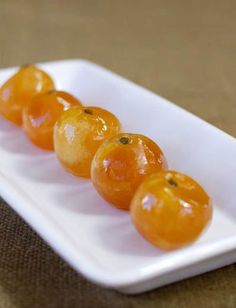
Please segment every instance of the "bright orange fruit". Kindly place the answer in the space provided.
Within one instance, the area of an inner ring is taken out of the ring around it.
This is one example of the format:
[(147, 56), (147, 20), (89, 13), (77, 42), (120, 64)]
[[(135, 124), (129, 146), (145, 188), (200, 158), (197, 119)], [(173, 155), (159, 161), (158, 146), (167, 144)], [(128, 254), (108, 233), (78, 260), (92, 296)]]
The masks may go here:
[(212, 203), (210, 197), (198, 183), (188, 176), (174, 171), (163, 171), (152, 175), (142, 182), (135, 194), (131, 203), (131, 215), (134, 224), (142, 236), (154, 245), (162, 249), (171, 250), (187, 245), (196, 240), (212, 218)]
[(48, 91), (54, 89), (54, 85), (53, 81), (49, 75), (45, 72), (33, 65), (21, 67), (20, 70), (4, 83), (0, 89), (0, 113), (7, 119), (13, 122), (18, 125), (22, 125), (22, 110), (25, 105), (31, 100), (34, 95)]
[(101, 196), (116, 207), (122, 209), (127, 210), (129, 209), (131, 200), (139, 184), (150, 174), (167, 168), (166, 160), (163, 153), (157, 144), (146, 136), (135, 134), (128, 134), (120, 134), (110, 139), (103, 143), (96, 153), (92, 163), (91, 174), (92, 181), (96, 189)]
[(56, 124), (54, 134), (54, 140), (55, 150), (59, 160), (68, 171), (77, 176), (89, 178), (90, 174), (91, 162), (95, 153), (104, 140), (119, 133), (120, 129), (120, 122), (113, 114), (106, 110), (96, 107), (87, 107), (77, 108), (75, 107), (70, 109), (62, 114), (62, 115)]
[(53, 133), (54, 125), (62, 113), (64, 111), (74, 106), (81, 106), (81, 102), (68, 93), (63, 91), (50, 90), (52, 91), (44, 93), (39, 94), (33, 97), (26, 105), (23, 110), (23, 127), (25, 132), (31, 141), (38, 146), (44, 149), (50, 150), (54, 150)]

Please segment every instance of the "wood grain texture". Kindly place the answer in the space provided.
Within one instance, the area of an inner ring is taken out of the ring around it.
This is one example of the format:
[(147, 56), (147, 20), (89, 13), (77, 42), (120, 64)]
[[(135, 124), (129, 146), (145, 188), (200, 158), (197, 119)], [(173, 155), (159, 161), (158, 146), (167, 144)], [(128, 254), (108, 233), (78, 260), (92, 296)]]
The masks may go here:
[[(33, 0), (0, 1), (0, 68), (20, 64), (71, 58), (85, 58), (103, 65), (169, 99), (236, 137), (236, 42), (235, 38), (236, 28), (236, 4), (235, 0), (217, 1), (203, 0), (195, 1), (181, 0), (177, 1), (165, 0), (96, 0), (41, 1)], [(0, 308), (26, 307), (58, 307), (123, 307), (192, 307), (236, 307), (236, 266), (234, 265), (153, 291), (139, 296), (125, 296), (112, 291), (103, 289), (89, 282), (70, 269), (2, 200), (0, 206)]]

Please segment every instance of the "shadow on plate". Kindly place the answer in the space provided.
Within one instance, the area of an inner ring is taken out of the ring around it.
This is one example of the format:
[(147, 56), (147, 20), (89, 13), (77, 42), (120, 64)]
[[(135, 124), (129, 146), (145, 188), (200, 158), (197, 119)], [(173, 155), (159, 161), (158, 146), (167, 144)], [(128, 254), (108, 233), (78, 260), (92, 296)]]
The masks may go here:
[(1, 147), (4, 151), (18, 155), (20, 154), (24, 154), (28, 156), (33, 156), (31, 155), (37, 156), (51, 154), (50, 152), (41, 150), (42, 149), (38, 148), (31, 143), (24, 134), (24, 133), (21, 128), (14, 125), (9, 122), (5, 121), (4, 119), (0, 118), (0, 141)]
[(78, 214), (91, 215), (97, 215), (112, 216), (116, 217), (123, 216), (126, 212), (117, 209), (113, 207), (105, 201), (97, 194), (90, 181), (88, 181), (86, 185), (82, 186), (78, 185), (78, 187), (68, 187), (59, 191), (53, 195), (53, 201), (59, 206)]
[(134, 258), (145, 257), (158, 257), (162, 255), (165, 255), (172, 252), (165, 252), (153, 246), (141, 237), (132, 224), (130, 217), (127, 212), (123, 217), (118, 217), (116, 220), (108, 221), (104, 224), (99, 226), (97, 234), (96, 233), (98, 243), (106, 249), (108, 248), (113, 251), (117, 254), (124, 255), (128, 255)]
[(72, 175), (65, 171), (56, 158), (55, 154), (53, 153), (51, 154), (46, 154), (39, 156), (33, 156), (22, 161), (22, 163), (18, 165), (17, 170), (20, 175), (30, 180), (43, 183), (60, 184), (69, 184), (72, 186), (80, 187), (81, 185), (86, 186), (89, 180), (76, 177)]

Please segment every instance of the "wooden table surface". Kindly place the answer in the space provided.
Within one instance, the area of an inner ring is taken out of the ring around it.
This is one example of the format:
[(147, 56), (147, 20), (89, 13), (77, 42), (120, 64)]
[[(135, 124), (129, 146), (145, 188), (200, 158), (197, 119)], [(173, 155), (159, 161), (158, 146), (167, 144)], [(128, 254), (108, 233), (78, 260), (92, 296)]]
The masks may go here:
[[(0, 5), (0, 67), (4, 67), (36, 62), (73, 58), (85, 58), (103, 65), (169, 99), (236, 137), (236, 1), (184, 0), (175, 1), (167, 0), (87, 0), (73, 1), (1, 0)], [(139, 296), (125, 296), (110, 290), (106, 290), (89, 282), (76, 273), (49, 248), (7, 205), (4, 201), (0, 201), (0, 308), (22, 307), (26, 308), (43, 307), (99, 307), (182, 307), (236, 307), (236, 266), (232, 265), (219, 270), (167, 286)]]

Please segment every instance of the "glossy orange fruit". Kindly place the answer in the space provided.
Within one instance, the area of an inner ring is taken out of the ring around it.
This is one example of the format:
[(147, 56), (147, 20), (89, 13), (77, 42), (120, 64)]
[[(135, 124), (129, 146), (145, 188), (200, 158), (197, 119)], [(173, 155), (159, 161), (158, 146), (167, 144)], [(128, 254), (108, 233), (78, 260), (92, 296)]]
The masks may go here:
[(96, 153), (92, 163), (91, 174), (92, 181), (96, 189), (101, 196), (116, 207), (121, 209), (128, 210), (130, 206), (131, 199), (139, 184), (150, 174), (167, 168), (166, 160), (163, 153), (157, 144), (146, 136), (135, 134), (128, 134), (120, 134), (110, 139), (103, 143)]
[(68, 93), (63, 91), (50, 90), (52, 91), (44, 93), (39, 94), (33, 97), (26, 105), (23, 110), (23, 127), (25, 132), (31, 141), (38, 146), (44, 149), (50, 150), (54, 150), (53, 134), (54, 126), (63, 111), (67, 110), (73, 106), (81, 106), (81, 102)]
[(187, 245), (196, 240), (212, 218), (212, 203), (210, 197), (198, 183), (188, 176), (174, 171), (164, 171), (152, 175), (145, 180), (139, 187), (134, 196), (131, 203), (131, 214), (133, 222), (137, 229), (144, 238), (159, 248), (169, 250), (178, 248)]
[(53, 81), (49, 75), (45, 72), (33, 65), (25, 66), (19, 69), (20, 70), (4, 83), (0, 89), (0, 113), (7, 119), (13, 122), (18, 125), (22, 125), (22, 109), (29, 101), (34, 95), (54, 89), (54, 85)]
[(72, 108), (62, 114), (55, 127), (54, 136), (55, 150), (59, 160), (68, 171), (77, 176), (89, 178), (90, 174), (91, 162), (95, 153), (100, 145), (108, 138), (120, 132), (120, 122), (113, 114), (106, 110), (96, 107), (84, 107), (82, 108)]

